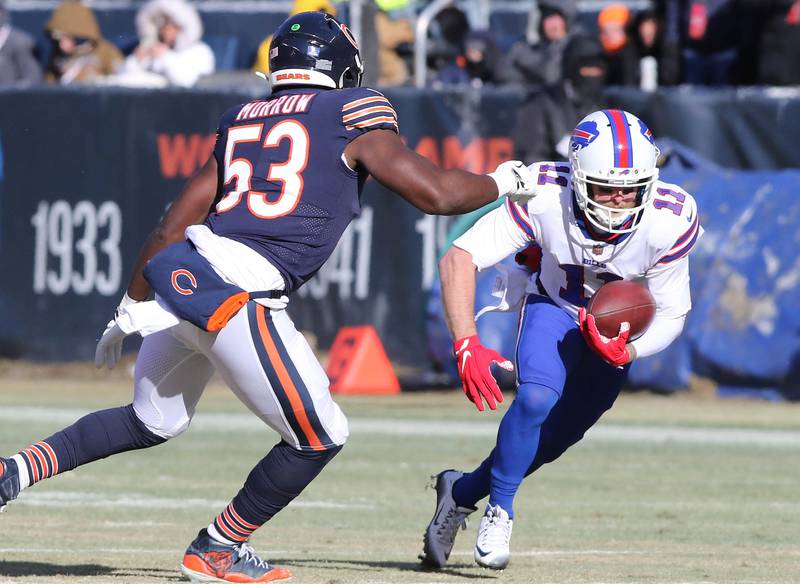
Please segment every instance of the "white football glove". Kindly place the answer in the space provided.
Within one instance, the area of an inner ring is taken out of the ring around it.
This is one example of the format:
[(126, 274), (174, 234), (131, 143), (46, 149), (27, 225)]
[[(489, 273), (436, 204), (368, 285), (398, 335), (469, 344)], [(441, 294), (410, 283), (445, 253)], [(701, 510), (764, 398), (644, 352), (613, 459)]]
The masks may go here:
[(117, 323), (117, 317), (123, 308), (139, 301), (130, 298), (126, 291), (115, 313), (115, 317), (107, 324), (105, 329), (97, 343), (95, 355), (95, 367), (102, 368), (104, 364), (108, 369), (112, 369), (121, 358), (121, 351), (124, 338), (133, 332), (125, 332)]
[(494, 172), (487, 174), (496, 182), (499, 193), (499, 197), (506, 196), (512, 197), (516, 200), (534, 197), (536, 194), (536, 179), (528, 167), (523, 162), (511, 160), (501, 163)]

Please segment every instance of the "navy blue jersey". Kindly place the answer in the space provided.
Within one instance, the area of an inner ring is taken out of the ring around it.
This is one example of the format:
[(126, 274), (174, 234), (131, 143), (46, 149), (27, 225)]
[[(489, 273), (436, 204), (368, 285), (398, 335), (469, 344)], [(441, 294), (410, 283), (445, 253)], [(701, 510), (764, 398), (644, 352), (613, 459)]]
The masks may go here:
[(236, 106), (223, 115), (218, 131), (214, 154), (220, 170), (221, 196), (206, 223), (214, 233), (246, 244), (268, 259), (282, 274), (289, 292), (296, 289), (317, 272), (331, 254), (350, 221), (359, 214), (361, 189), (366, 176), (349, 169), (343, 159), (343, 152), (348, 143), (365, 132), (376, 129), (387, 129), (397, 132), (396, 114), (389, 101), (379, 92), (365, 88), (330, 90), (311, 88), (278, 90), (265, 99)]

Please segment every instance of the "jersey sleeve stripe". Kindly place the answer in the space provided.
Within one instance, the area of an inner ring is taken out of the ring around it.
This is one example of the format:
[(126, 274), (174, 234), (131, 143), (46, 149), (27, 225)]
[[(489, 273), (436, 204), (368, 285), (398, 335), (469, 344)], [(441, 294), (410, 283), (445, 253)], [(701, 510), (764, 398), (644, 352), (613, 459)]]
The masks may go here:
[(391, 103), (382, 95), (378, 95), (376, 96), (363, 98), (344, 104), (342, 108), (343, 113), (350, 110), (366, 104), (381, 102), (386, 105), (391, 106)]
[(373, 126), (381, 124), (388, 124), (393, 125), (397, 130), (398, 126), (397, 122), (394, 118), (388, 117), (378, 117), (354, 123), (346, 126), (346, 129), (350, 130), (354, 128), (364, 128)]
[(394, 117), (396, 117), (396, 112), (391, 106), (380, 105), (361, 109), (353, 113), (349, 114), (343, 116), (342, 121), (346, 123), (357, 118), (376, 113), (386, 113), (390, 114)]
[(506, 199), (506, 207), (510, 215), (519, 228), (522, 230), (529, 239), (534, 240), (535, 236), (531, 223), (519, 207), (517, 203), (513, 202), (509, 199)]
[(658, 263), (662, 264), (670, 263), (679, 259), (688, 254), (693, 248), (702, 230), (699, 227), (699, 223), (698, 223), (693, 235), (689, 241), (681, 248), (677, 251), (663, 257)]
[(670, 251), (673, 252), (675, 251), (685, 243), (699, 226), (699, 216), (700, 215), (696, 216), (694, 221), (685, 233), (678, 238), (673, 246)]

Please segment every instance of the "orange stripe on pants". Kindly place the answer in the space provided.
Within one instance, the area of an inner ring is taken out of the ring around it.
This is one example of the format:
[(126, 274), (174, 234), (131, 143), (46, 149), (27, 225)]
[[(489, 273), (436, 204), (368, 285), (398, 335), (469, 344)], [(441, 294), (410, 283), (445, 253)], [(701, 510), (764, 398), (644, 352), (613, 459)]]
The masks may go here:
[(315, 450), (325, 450), (309, 421), (301, 398), (296, 387), (283, 362), (268, 329), (265, 316), (266, 310), (262, 305), (256, 305), (256, 318), (260, 334), (268, 355), (269, 360), (275, 371), (292, 406), (292, 410), (311, 447)]

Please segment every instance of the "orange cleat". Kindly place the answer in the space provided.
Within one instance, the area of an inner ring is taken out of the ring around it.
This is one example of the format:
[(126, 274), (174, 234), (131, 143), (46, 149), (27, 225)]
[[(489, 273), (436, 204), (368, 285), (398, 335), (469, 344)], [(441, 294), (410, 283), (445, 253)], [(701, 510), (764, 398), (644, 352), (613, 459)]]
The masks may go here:
[(220, 543), (210, 537), (204, 528), (189, 546), (184, 556), (181, 568), (181, 573), (194, 583), (263, 583), (289, 579), (292, 575), (288, 570), (270, 565), (267, 561), (261, 559), (247, 543), (228, 545)]

